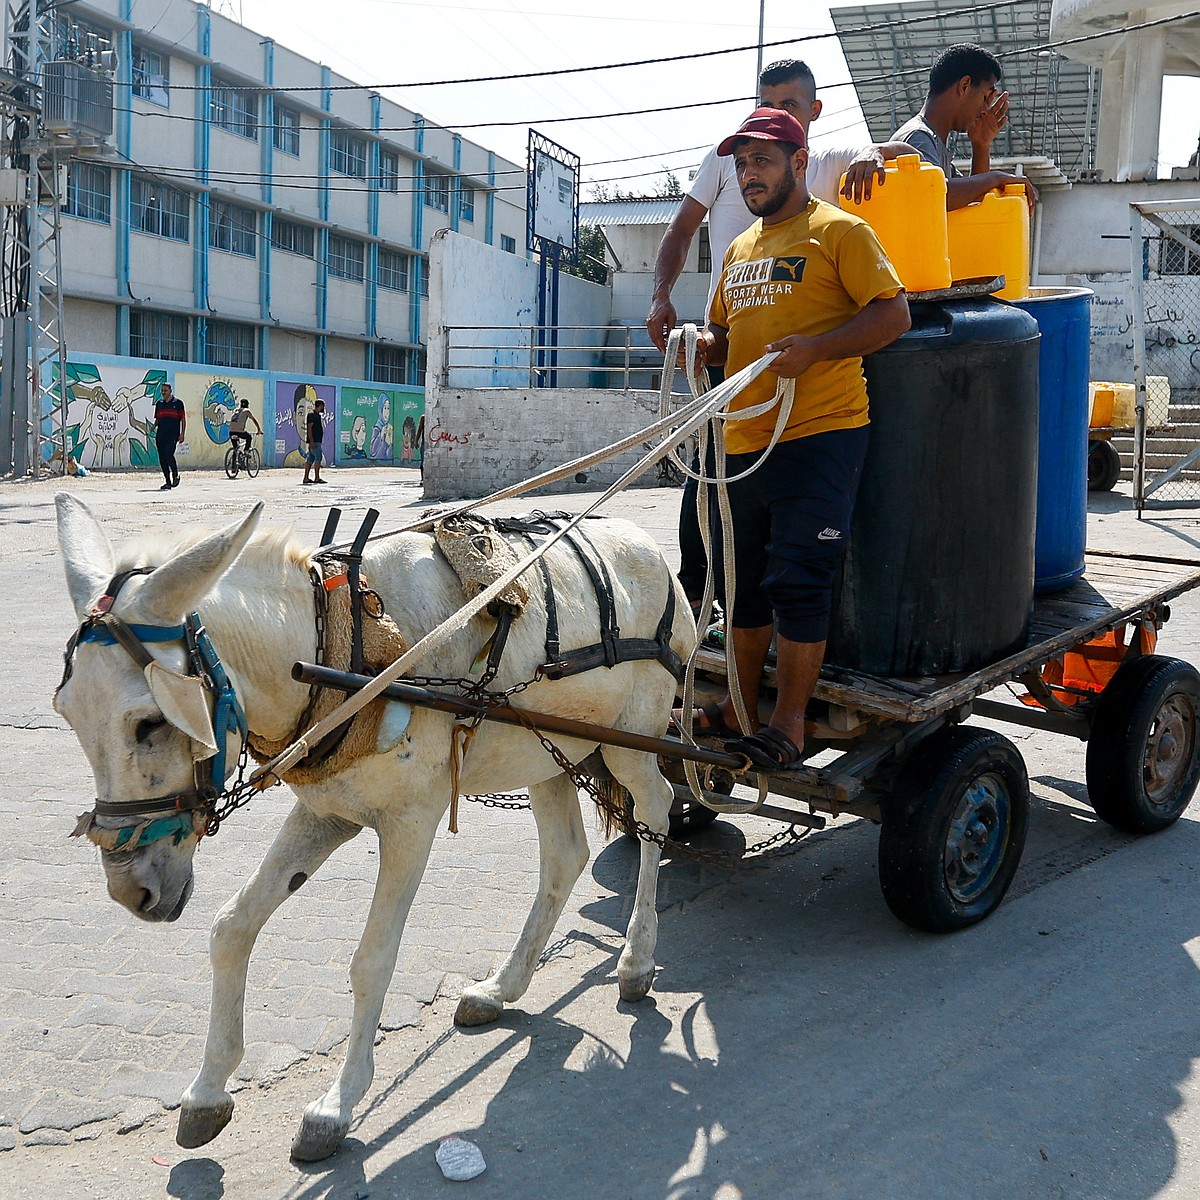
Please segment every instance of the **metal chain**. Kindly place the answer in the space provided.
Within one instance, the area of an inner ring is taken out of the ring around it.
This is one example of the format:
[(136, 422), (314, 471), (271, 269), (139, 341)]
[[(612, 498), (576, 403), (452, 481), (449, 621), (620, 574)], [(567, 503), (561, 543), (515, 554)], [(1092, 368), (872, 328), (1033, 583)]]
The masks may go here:
[[(792, 852), (814, 830), (806, 826), (799, 833), (795, 824), (751, 846), (741, 855), (714, 849), (697, 849), (650, 828), (645, 822), (631, 819), (623, 807), (603, 796), (595, 779), (572, 764), (562, 751), (523, 714), (516, 710), (524, 727), (534, 734), (557, 764), (579, 789), (587, 792), (593, 801), (616, 825), (640, 839), (656, 844), (663, 850), (677, 856), (712, 865), (740, 868), (750, 856), (761, 861), (769, 848), (779, 845), (784, 854)], [(502, 807), (498, 802), (490, 807)], [(774, 853), (771, 858), (782, 856)]]

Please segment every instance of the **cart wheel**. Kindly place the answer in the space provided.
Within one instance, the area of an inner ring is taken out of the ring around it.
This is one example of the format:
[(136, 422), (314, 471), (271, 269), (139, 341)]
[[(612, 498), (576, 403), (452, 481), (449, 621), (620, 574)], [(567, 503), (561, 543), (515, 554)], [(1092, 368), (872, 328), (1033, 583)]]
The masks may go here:
[(952, 932), (983, 920), (998, 906), (1014, 877), (1025, 842), (1029, 804), (1028, 777), (1017, 747), (998, 733), (973, 727), (955, 726), (928, 737), (902, 764), (883, 818), (879, 847), (879, 873), (884, 899), (895, 916), (915, 928), (934, 933)]
[(1118, 828), (1133, 833), (1155, 833), (1173, 824), (1188, 806), (1200, 778), (1200, 754), (1198, 750), (1198, 725), (1200, 721), (1200, 675), (1188, 662), (1163, 656), (1145, 655), (1124, 662), (1098, 698), (1087, 748), (1086, 777), (1090, 802), (1100, 818)]
[(1119, 480), (1122, 468), (1120, 454), (1110, 441), (1094, 441), (1089, 444), (1087, 463), (1087, 486), (1089, 491), (1107, 491), (1112, 489)]

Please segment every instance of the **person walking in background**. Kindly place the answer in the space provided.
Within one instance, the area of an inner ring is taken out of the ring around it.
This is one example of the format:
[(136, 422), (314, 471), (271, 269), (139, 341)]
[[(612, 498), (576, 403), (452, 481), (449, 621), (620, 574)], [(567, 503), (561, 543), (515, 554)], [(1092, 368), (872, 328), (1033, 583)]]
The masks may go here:
[(159, 490), (168, 490), (179, 485), (180, 480), (176, 454), (177, 445), (186, 438), (186, 413), (183, 403), (173, 395), (172, 385), (163, 382), (160, 391), (160, 397), (155, 406), (154, 416), (156, 449), (165, 481)]
[[(942, 169), (947, 181), (947, 210), (958, 209), (982, 198), (988, 191), (1021, 180), (1031, 212), (1036, 202), (1036, 193), (1027, 179), (990, 168), (990, 150), (993, 140), (1008, 121), (1009, 93), (997, 91), (1003, 72), (997, 57), (976, 44), (965, 43), (951, 46), (938, 58), (930, 72), (929, 89), (921, 112), (897, 129), (893, 139), (909, 144), (925, 161)], [(967, 133), (972, 147), (971, 174), (963, 176), (955, 166), (947, 143), (951, 132)]]
[[(319, 398), (314, 402), (312, 410), (307, 414), (305, 432), (307, 449), (305, 459), (304, 475), (302, 483), (306, 485), (313, 483), (321, 484), (327, 482), (320, 475), (322, 459), (323, 425), (324, 401)], [(310, 479), (310, 471), (314, 477)]]

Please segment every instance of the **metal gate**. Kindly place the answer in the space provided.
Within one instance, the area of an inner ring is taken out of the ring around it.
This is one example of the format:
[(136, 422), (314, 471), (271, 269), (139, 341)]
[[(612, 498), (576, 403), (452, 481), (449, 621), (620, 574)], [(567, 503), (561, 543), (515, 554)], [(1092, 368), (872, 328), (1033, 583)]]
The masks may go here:
[(1200, 506), (1200, 198), (1130, 204), (1132, 346), (1135, 394), (1134, 453), (1134, 502), (1139, 513), (1149, 507)]

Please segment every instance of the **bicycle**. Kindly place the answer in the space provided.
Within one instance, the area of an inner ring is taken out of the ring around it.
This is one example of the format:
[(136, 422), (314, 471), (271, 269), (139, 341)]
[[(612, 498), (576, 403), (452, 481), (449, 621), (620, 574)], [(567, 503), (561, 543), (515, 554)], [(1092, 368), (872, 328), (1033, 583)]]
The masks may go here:
[(227, 476), (234, 480), (243, 468), (252, 479), (258, 475), (261, 465), (261, 458), (259, 450), (254, 446), (253, 442), (246, 448), (242, 447), (240, 438), (231, 444), (225, 455), (224, 465)]

